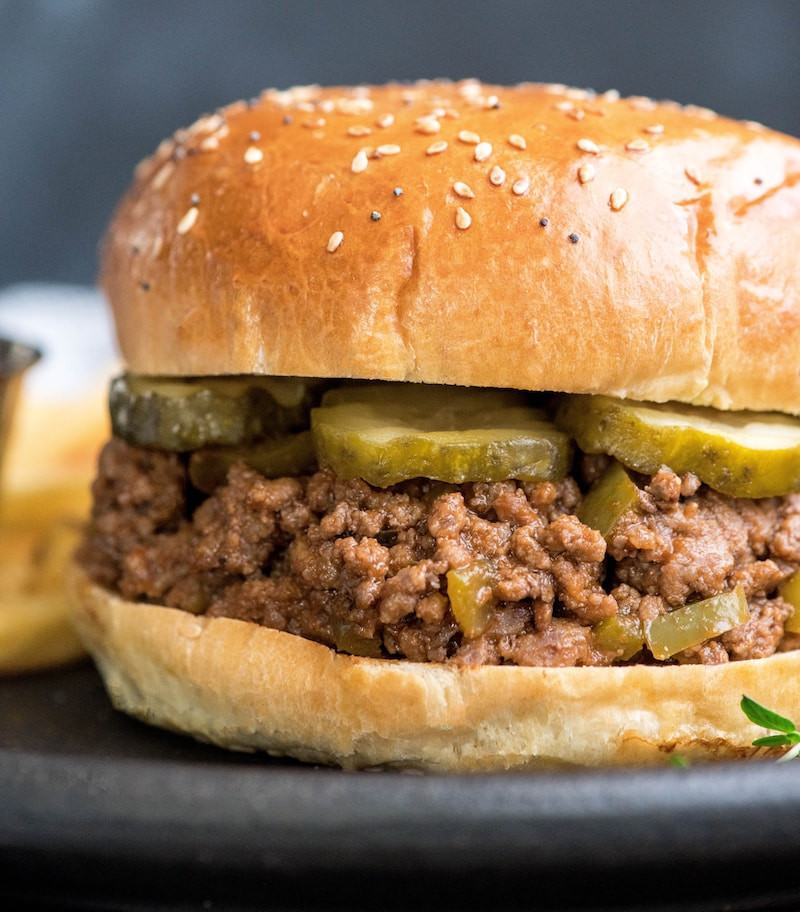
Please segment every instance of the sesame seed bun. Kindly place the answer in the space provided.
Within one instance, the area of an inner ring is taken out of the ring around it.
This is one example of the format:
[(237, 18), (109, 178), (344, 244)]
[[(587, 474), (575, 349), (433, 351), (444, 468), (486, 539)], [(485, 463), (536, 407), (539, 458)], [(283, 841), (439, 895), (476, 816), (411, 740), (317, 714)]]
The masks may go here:
[(132, 371), (149, 374), (252, 373), (382, 379), (602, 393), (651, 400), (673, 399), (736, 408), (800, 411), (800, 258), (800, 142), (753, 124), (735, 122), (703, 109), (541, 85), (505, 88), (468, 81), (362, 88), (298, 88), (227, 107), (178, 132), (141, 165), (107, 235), (101, 278), (114, 310), (122, 352)]
[[(140, 166), (113, 219), (104, 246), (102, 281), (114, 313), (122, 355), (132, 373), (155, 375), (253, 374), (374, 379), (590, 393), (800, 413), (800, 141), (695, 108), (538, 84), (505, 88), (470, 82), (268, 91), (252, 102), (232, 105), (179, 132)], [(76, 568), (72, 581), (75, 621), (116, 706), (144, 719), (218, 744), (349, 766), (391, 765), (469, 770), (555, 765), (660, 762), (675, 749), (690, 757), (747, 756), (759, 731), (740, 714), (738, 701), (744, 692), (793, 718), (800, 715), (795, 679), (800, 651), (723, 665), (566, 668), (474, 667), (355, 657), (257, 624), (129, 602), (99, 587)]]

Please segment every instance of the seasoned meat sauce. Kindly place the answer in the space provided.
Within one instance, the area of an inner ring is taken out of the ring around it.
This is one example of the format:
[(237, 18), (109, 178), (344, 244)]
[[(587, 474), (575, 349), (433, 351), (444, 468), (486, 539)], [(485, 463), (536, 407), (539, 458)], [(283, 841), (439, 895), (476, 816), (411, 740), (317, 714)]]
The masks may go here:
[[(204, 499), (190, 487), (182, 456), (132, 447), (114, 438), (101, 454), (92, 522), (78, 556), (91, 578), (129, 599), (157, 602), (197, 613), (238, 618), (307, 637), (342, 649), (418, 661), (549, 666), (606, 665), (618, 660), (618, 654), (599, 649), (591, 625), (620, 611), (649, 620), (680, 605), (742, 585), (752, 611), (749, 622), (671, 658), (672, 662), (712, 664), (767, 656), (798, 641), (782, 628), (792, 609), (777, 593), (778, 586), (800, 565), (800, 494), (761, 500), (737, 500), (711, 491), (691, 475), (680, 478), (666, 468), (642, 482), (639, 509), (625, 514), (608, 541), (574, 516), (584, 488), (602, 467), (602, 457), (584, 457), (577, 475), (557, 484), (508, 482), (450, 485), (416, 479), (382, 491), (359, 480), (342, 480), (323, 470), (307, 477), (269, 480), (243, 465), (233, 466), (224, 485)], [(491, 610), (483, 634), (466, 638), (454, 619), (447, 596), (446, 572), (484, 558), (492, 569)], [(654, 662), (645, 649), (631, 661)]]

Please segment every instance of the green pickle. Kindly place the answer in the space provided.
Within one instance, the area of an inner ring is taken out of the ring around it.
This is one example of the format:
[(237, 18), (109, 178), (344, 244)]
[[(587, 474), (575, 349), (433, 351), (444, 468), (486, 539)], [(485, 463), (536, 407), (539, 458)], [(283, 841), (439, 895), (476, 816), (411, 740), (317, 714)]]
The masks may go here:
[(112, 380), (109, 402), (113, 433), (133, 444), (183, 452), (187, 452), (212, 446), (241, 446), (307, 426), (314, 382), (296, 378), (256, 377), (225, 377), (163, 378), (126, 374)]
[(258, 471), (267, 478), (302, 475), (313, 471), (316, 466), (316, 462), (310, 430), (299, 433), (272, 438), (250, 446), (229, 447), (198, 450), (190, 454), (188, 466), (190, 481), (195, 488), (206, 493), (212, 493), (225, 479), (232, 464), (241, 462)]
[(800, 570), (796, 570), (779, 588), (779, 595), (794, 608), (793, 614), (786, 620), (784, 629), (788, 632), (793, 633), (800, 633)]
[(609, 453), (632, 470), (651, 475), (665, 465), (680, 475), (691, 471), (711, 487), (730, 496), (754, 498), (783, 495), (800, 489), (800, 419), (778, 414), (749, 412), (725, 412), (711, 408), (673, 403), (661, 404), (618, 400), (607, 396), (567, 395), (560, 398), (555, 420), (557, 425), (572, 436), (585, 453)]
[(630, 510), (637, 509), (639, 502), (639, 489), (622, 464), (615, 460), (594, 484), (581, 503), (577, 513), (578, 518), (586, 525), (600, 532), (607, 540), (622, 516)]
[(733, 590), (681, 607), (658, 617), (646, 625), (645, 635), (648, 647), (656, 659), (664, 660), (682, 651), (728, 631), (748, 621), (750, 617), (749, 607), (741, 585)]
[(595, 645), (601, 650), (608, 653), (615, 653), (617, 658), (626, 661), (641, 651), (645, 644), (645, 632), (640, 618), (635, 615), (628, 615), (618, 614), (599, 621), (593, 625), (593, 637)]
[(469, 637), (476, 637), (485, 632), (493, 603), (492, 585), (494, 576), (490, 562), (484, 559), (478, 559), (463, 567), (449, 570), (446, 574), (448, 596), (453, 615), (461, 630)]
[(372, 658), (380, 658), (383, 654), (381, 642), (378, 638), (365, 637), (358, 634), (353, 626), (345, 621), (334, 619), (332, 623), (335, 644), (337, 651), (356, 656)]
[(320, 407), (312, 409), (311, 422), (318, 462), (346, 478), (360, 477), (376, 487), (384, 487), (419, 476), (456, 484), (471, 481), (498, 481), (510, 478), (529, 481), (561, 480), (567, 472), (570, 454), (570, 438), (549, 422), (542, 411), (528, 406), (524, 395), (510, 391), (457, 388), (390, 383), (375, 385), (349, 386), (327, 392)]

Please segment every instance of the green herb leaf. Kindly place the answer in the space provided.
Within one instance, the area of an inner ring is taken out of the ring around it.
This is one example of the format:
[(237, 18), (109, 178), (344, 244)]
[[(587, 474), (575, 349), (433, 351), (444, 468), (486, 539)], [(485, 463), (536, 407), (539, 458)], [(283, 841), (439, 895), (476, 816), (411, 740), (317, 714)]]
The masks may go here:
[(784, 734), (779, 734), (757, 738), (752, 742), (753, 746), (762, 747), (787, 747), (796, 743), (800, 743), (799, 739), (793, 739), (790, 735)]
[(743, 695), (740, 706), (747, 718), (756, 725), (774, 731), (790, 734), (795, 734), (797, 730), (794, 722), (770, 710), (748, 697)]
[(669, 758), (671, 766), (678, 768), (685, 769), (690, 767), (690, 761), (685, 755), (678, 753), (672, 753)]

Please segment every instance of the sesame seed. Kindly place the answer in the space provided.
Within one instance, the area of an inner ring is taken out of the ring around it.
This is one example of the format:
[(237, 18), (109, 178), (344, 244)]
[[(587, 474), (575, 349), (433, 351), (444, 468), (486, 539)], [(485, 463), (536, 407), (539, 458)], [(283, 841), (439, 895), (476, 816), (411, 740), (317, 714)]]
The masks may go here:
[(557, 110), (564, 112), (568, 112), (574, 110), (574, 103), (568, 100), (558, 102), (555, 106)]
[(393, 125), (395, 119), (393, 114), (387, 113), (378, 118), (376, 122), (379, 127), (383, 128), (387, 128)]
[(157, 172), (152, 181), (152, 185), (153, 189), (157, 190), (161, 189), (175, 170), (175, 164), (171, 161), (167, 161)]
[(580, 183), (584, 184), (593, 180), (595, 176), (595, 169), (593, 165), (589, 164), (584, 164), (578, 170), (578, 175)]
[(284, 115), (282, 119), (282, 123), (285, 125), (290, 125), (292, 122), (292, 117), (289, 115)]
[(395, 187), (393, 191), (394, 196), (397, 197), (403, 195), (403, 189), (399, 187)]
[(263, 152), (255, 146), (251, 146), (245, 151), (244, 158), (245, 162), (249, 164), (256, 164), (262, 161), (263, 157)]
[(652, 99), (640, 96), (635, 96), (628, 99), (628, 103), (633, 109), (641, 111), (652, 111), (656, 109), (657, 105)]
[(385, 144), (377, 147), (375, 151), (379, 156), (388, 155), (394, 155), (401, 152), (401, 146), (394, 144)]
[(502, 186), (506, 179), (506, 173), (503, 169), (496, 165), (491, 170), (489, 176), (490, 182), (495, 186)]
[(455, 223), (458, 228), (464, 230), (470, 227), (472, 220), (470, 215), (462, 207), (458, 207), (455, 217)]
[(577, 148), (585, 153), (598, 154), (600, 150), (597, 144), (591, 140), (586, 138), (582, 138), (577, 141)]
[(643, 152), (648, 151), (650, 147), (649, 143), (643, 139), (639, 138), (626, 142), (625, 147), (626, 151)]
[(476, 146), (474, 152), (474, 157), (475, 161), (480, 162), (486, 161), (492, 153), (492, 147), (490, 143), (486, 142), (479, 142)]
[(499, 109), (501, 105), (499, 99), (497, 95), (491, 95), (486, 98), (485, 107), (489, 109)]
[(549, 224), (549, 219), (546, 217), (542, 217), (539, 222), (540, 226), (543, 227), (547, 227)]
[(609, 200), (609, 206), (614, 211), (620, 211), (627, 204), (629, 197), (627, 191), (623, 188), (617, 188), (612, 191)]
[(372, 112), (373, 107), (373, 103), (371, 99), (366, 97), (350, 97), (338, 99), (336, 103), (336, 107), (339, 112), (345, 114), (357, 116)]
[(643, 128), (646, 133), (653, 135), (659, 135), (664, 133), (664, 128), (663, 124), (653, 124)]
[(351, 163), (351, 171), (354, 173), (361, 173), (368, 167), (368, 158), (365, 149), (360, 149), (354, 157)]
[(686, 105), (683, 110), (688, 114), (689, 114), (708, 120), (716, 119), (716, 113), (712, 110), (705, 107), (694, 105)]
[(378, 221), (382, 218), (380, 212), (376, 211), (372, 211), (370, 214), (370, 217), (372, 221)]
[(331, 234), (327, 244), (327, 251), (331, 253), (335, 252), (341, 245), (344, 239), (343, 231), (336, 231)]
[(474, 198), (475, 195), (472, 189), (465, 183), (461, 181), (456, 181), (453, 185), (453, 191), (459, 196), (463, 198)]
[(348, 135), (358, 137), (370, 135), (372, 131), (369, 127), (362, 125), (354, 125), (349, 127), (347, 131)]
[(437, 141), (428, 146), (426, 150), (426, 155), (435, 155), (440, 153), (446, 150), (449, 144), (445, 141)]
[(528, 177), (523, 177), (515, 181), (512, 187), (512, 192), (516, 195), (524, 195), (528, 190), (530, 186), (530, 181)]
[(572, 87), (568, 87), (564, 93), (570, 98), (585, 101), (593, 94), (590, 90)]
[(261, 135), (259, 131), (254, 130), (249, 134), (250, 142), (257, 142), (261, 139)]
[(525, 150), (527, 146), (525, 138), (518, 134), (513, 134), (508, 137), (509, 144), (518, 149)]
[(462, 142), (467, 144), (476, 145), (480, 144), (480, 135), (471, 131), (463, 130), (458, 133), (458, 139)]
[(200, 201), (200, 197), (198, 193), (193, 193), (190, 198), (190, 203), (193, 207), (194, 206), (198, 205)]
[(421, 118), (416, 122), (415, 131), (427, 135), (432, 135), (437, 133), (441, 130), (441, 125), (439, 121), (432, 117), (427, 117), (425, 118)]
[(569, 239), (571, 243), (576, 244), (580, 241), (580, 236), (576, 233), (574, 232), (569, 234), (568, 239)]
[(567, 112), (567, 116), (577, 121), (583, 120), (585, 116), (585, 111), (582, 109), (577, 109), (577, 108)]
[(219, 140), (216, 135), (212, 135), (204, 138), (200, 143), (200, 148), (205, 151), (216, 150), (219, 146)]
[(186, 234), (194, 225), (198, 217), (199, 211), (196, 206), (190, 207), (177, 225), (177, 233), (181, 235)]

